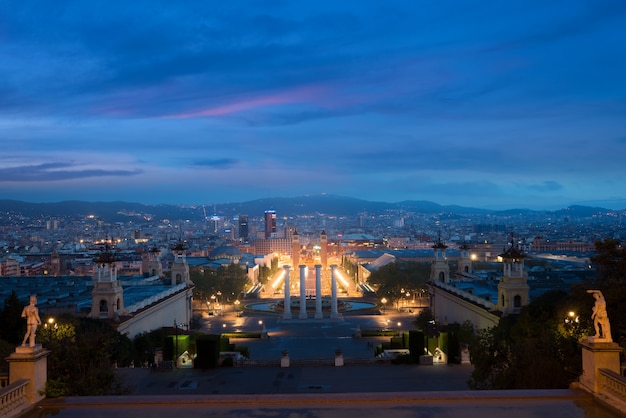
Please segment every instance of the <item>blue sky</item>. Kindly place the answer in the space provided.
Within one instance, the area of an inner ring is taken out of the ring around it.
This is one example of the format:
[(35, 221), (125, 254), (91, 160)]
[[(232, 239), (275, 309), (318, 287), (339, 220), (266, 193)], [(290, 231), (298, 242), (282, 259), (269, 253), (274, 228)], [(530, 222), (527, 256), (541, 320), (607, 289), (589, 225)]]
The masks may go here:
[(0, 198), (42, 202), (73, 200), (198, 204), (245, 201), (258, 198), (328, 193), (379, 201), (428, 200), (438, 203), (493, 208), (559, 208), (574, 204), (598, 205), (626, 209), (626, 3), (621, 0), (337, 1), (55, 1), (0, 1)]

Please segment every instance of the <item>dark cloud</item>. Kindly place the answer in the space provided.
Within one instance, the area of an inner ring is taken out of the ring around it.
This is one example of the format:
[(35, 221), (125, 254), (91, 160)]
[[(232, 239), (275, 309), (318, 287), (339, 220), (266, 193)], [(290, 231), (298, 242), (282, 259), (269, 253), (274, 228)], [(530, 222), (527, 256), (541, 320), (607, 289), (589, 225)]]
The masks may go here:
[(0, 182), (52, 182), (56, 181), (97, 177), (120, 176), (133, 176), (141, 174), (142, 170), (117, 170), (87, 169), (63, 170), (74, 167), (76, 165), (69, 163), (46, 163), (37, 165), (0, 168)]
[[(174, 2), (167, 0), (140, 0), (128, 2), (65, 0), (38, 3), (11, 0), (0, 2), (0, 146), (11, 150), (19, 140), (21, 158), (0, 162), (0, 180), (22, 183), (76, 178), (121, 177), (126, 187), (156, 183), (176, 189), (170, 195), (183, 196), (184, 188), (167, 184), (172, 177), (189, 179), (190, 194), (198, 199), (193, 183), (201, 167), (230, 171), (228, 189), (212, 183), (211, 193), (249, 195), (251, 178), (269, 188), (289, 178), (290, 194), (305, 187), (374, 193), (403, 200), (406, 194), (437, 196), (478, 196), (495, 201), (498, 197), (520, 199), (575, 194), (599, 194), (616, 188), (604, 185), (603, 178), (623, 178), (626, 53), (626, 2), (614, 1), (469, 0), (451, 5), (442, 2), (368, 1), (303, 2), (287, 1)], [(56, 159), (93, 161), (91, 150), (114, 151), (126, 161), (140, 161), (144, 171), (123, 165), (35, 164), (43, 153), (55, 153)]]

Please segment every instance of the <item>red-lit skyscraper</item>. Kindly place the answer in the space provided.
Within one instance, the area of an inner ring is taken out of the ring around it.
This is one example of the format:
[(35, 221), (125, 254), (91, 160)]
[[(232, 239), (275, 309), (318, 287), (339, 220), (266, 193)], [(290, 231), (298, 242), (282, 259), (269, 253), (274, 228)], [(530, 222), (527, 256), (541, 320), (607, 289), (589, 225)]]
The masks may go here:
[(265, 210), (265, 239), (272, 238), (277, 238), (276, 223), (276, 214), (275, 210)]

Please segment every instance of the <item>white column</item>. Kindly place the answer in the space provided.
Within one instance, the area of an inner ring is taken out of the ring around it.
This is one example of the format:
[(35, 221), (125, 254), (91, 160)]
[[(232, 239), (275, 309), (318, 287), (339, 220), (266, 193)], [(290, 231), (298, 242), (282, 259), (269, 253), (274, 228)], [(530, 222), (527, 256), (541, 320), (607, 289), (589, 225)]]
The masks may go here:
[(331, 310), (330, 318), (335, 319), (339, 318), (337, 302), (337, 285), (336, 270), (337, 266), (333, 264), (329, 267), (331, 267)]
[(306, 302), (306, 265), (299, 265), (300, 273), (300, 306), (299, 319), (307, 319)]
[(284, 267), (285, 274), (284, 283), (284, 308), (283, 319), (291, 319), (292, 317), (291, 313), (290, 294), (290, 266), (286, 265)]
[(321, 277), (321, 267), (323, 266), (319, 265), (315, 265), (316, 277), (316, 289), (315, 312), (315, 319), (323, 319), (322, 304), (322, 300)]

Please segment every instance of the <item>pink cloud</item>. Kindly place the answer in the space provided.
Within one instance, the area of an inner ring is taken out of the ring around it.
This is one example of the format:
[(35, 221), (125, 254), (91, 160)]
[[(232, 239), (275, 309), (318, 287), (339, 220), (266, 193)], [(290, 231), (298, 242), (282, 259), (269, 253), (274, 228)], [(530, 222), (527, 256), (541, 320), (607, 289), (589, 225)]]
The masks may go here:
[(328, 87), (316, 85), (298, 88), (284, 92), (255, 98), (250, 98), (219, 106), (183, 113), (172, 114), (164, 116), (164, 118), (182, 119), (203, 117), (222, 116), (248, 110), (289, 103), (307, 103), (319, 101), (325, 97)]

